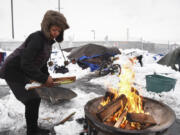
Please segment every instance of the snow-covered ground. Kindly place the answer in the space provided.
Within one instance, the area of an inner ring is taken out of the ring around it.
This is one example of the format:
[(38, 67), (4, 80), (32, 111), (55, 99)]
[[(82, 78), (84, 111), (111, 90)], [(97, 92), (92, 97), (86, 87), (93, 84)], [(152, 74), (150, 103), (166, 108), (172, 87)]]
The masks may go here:
[[(138, 88), (141, 95), (146, 97), (150, 97), (163, 102), (169, 105), (175, 112), (178, 118), (180, 118), (180, 93), (178, 89), (180, 88), (180, 73), (173, 70), (169, 67), (163, 66), (156, 64), (156, 61), (160, 58), (158, 55), (156, 60), (152, 57), (156, 54), (151, 54), (146, 51), (139, 50), (135, 49), (130, 49), (126, 50), (121, 50), (123, 55), (119, 55), (119, 60), (114, 62), (122, 65), (126, 63), (129, 58), (134, 56), (138, 54), (143, 54), (143, 59), (144, 67), (140, 67), (139, 63), (136, 63), (134, 69), (136, 73), (135, 76), (135, 83)], [(73, 116), (73, 121), (67, 121), (65, 124), (57, 126), (54, 129), (58, 135), (75, 135), (79, 134), (82, 130), (82, 125), (79, 125), (75, 120), (84, 116), (84, 106), (86, 102), (96, 97), (101, 96), (91, 92), (92, 93), (87, 93), (77, 88), (72, 88), (73, 91), (77, 93), (77, 97), (66, 103), (57, 105), (51, 105), (50, 103), (43, 101), (41, 104), (40, 109), (39, 122), (42, 124), (50, 124), (48, 125), (54, 124), (60, 121), (68, 115), (75, 111), (77, 113)], [(20, 102), (15, 99), (14, 95), (10, 91), (10, 94), (0, 99), (0, 131), (9, 130), (7, 129), (18, 130), (25, 126), (24, 111), (24, 106)], [(165, 76), (171, 77), (177, 79), (177, 81), (175, 89), (168, 92), (164, 92), (159, 94), (151, 92), (146, 91), (146, 83), (145, 76), (150, 74), (154, 74), (154, 72), (158, 74), (162, 74), (163, 75), (168, 74)], [(71, 76), (75, 76), (79, 79), (89, 74), (92, 74), (89, 69), (83, 70), (77, 65), (68, 64), (69, 73), (63, 74), (55, 74), (50, 67), (50, 72), (53, 77)], [(106, 88), (110, 86), (114, 87), (118, 87), (119, 77), (116, 75), (108, 75), (107, 76), (95, 78), (89, 81), (92, 83), (101, 85)], [(60, 51), (52, 56), (52, 60), (55, 61), (59, 65), (63, 65), (63, 58)], [(2, 80), (0, 80), (0, 85), (7, 84)], [(64, 52), (66, 57), (69, 53)], [(128, 54), (134, 51), (134, 54)]]

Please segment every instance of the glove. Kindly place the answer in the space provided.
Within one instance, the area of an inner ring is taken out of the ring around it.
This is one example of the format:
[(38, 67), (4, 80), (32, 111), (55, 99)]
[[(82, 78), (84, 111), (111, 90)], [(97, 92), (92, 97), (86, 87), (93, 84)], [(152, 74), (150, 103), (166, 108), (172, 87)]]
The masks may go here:
[(64, 65), (66, 66), (70, 63), (68, 61), (64, 61)]
[(53, 66), (53, 62), (51, 61), (49, 61), (48, 64), (50, 67)]

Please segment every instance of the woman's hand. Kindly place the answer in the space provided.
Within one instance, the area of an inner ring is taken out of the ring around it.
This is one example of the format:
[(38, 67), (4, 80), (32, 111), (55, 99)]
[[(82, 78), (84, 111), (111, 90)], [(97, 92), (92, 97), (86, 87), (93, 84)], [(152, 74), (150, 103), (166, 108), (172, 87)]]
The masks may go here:
[(45, 86), (49, 87), (53, 87), (54, 85), (53, 80), (51, 76), (49, 76), (45, 84)]

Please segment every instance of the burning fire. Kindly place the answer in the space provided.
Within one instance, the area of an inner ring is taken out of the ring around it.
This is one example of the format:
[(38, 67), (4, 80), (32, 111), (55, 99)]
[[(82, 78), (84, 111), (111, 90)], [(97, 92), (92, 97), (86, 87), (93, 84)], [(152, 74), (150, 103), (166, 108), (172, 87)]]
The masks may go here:
[[(120, 117), (122, 114), (123, 113), (144, 113), (143, 106), (142, 98), (139, 94), (137, 90), (134, 87), (133, 89), (133, 85), (135, 78), (135, 72), (133, 71), (133, 67), (136, 59), (134, 58), (135, 59), (130, 59), (129, 63), (122, 66), (122, 72), (120, 76), (120, 81), (118, 85), (118, 89), (111, 88), (108, 93), (109, 93), (107, 97), (105, 96), (106, 97), (104, 101), (101, 102), (101, 105), (104, 106), (113, 101), (122, 94), (126, 96), (127, 100), (127, 102), (124, 108), (122, 110), (122, 108), (107, 120), (109, 121), (113, 121), (117, 122)], [(131, 129), (140, 129), (140, 123), (136, 122), (128, 122), (127, 118), (126, 117), (128, 116), (125, 115), (120, 125), (121, 128), (123, 128), (129, 124)]]

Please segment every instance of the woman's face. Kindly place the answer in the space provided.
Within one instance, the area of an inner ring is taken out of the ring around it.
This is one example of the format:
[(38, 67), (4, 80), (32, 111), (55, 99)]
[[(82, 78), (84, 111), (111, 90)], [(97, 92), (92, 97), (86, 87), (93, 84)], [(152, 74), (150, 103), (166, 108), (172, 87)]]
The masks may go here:
[(60, 27), (56, 26), (51, 26), (50, 29), (50, 33), (51, 39), (54, 39), (58, 37), (61, 32), (62, 29)]

